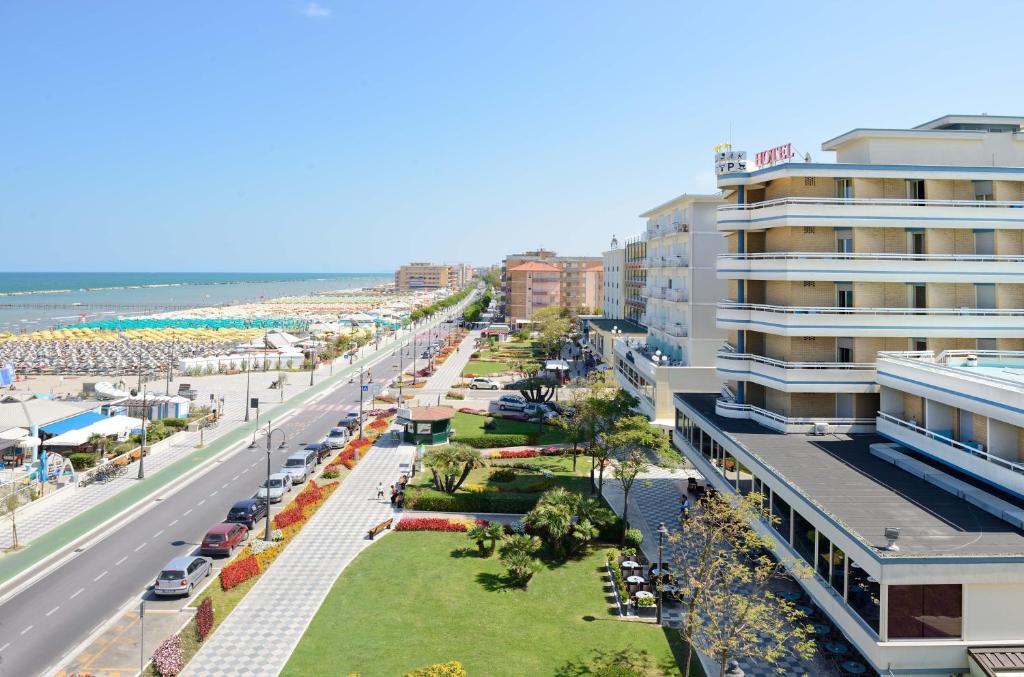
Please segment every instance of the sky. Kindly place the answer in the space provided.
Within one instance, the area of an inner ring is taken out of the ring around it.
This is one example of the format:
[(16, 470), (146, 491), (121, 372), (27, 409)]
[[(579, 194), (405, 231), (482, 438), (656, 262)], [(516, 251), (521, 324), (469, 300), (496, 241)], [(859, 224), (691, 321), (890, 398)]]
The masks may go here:
[(724, 140), (751, 152), (789, 142), (818, 161), (828, 159), (819, 144), (854, 127), (909, 127), (948, 113), (1024, 114), (1017, 3), (989, 2), (978, 12), (961, 2), (648, 2), (472, 0), (216, 0), (157, 2), (4, 0), (0, 5), (0, 244), (6, 271), (255, 271), (388, 272), (410, 259), (491, 264), (508, 254), (542, 246), (569, 255), (598, 255), (610, 242), (641, 231), (639, 213), (684, 192), (713, 192), (713, 147)]

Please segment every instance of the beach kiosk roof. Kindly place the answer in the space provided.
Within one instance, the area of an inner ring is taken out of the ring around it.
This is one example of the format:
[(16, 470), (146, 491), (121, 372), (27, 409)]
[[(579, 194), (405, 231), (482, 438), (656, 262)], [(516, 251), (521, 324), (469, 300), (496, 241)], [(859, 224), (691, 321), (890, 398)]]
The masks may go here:
[(449, 438), (451, 421), (456, 413), (454, 408), (446, 406), (429, 406), (399, 409), (397, 422), (403, 426), (403, 441), (412, 444), (439, 444), (447, 442)]

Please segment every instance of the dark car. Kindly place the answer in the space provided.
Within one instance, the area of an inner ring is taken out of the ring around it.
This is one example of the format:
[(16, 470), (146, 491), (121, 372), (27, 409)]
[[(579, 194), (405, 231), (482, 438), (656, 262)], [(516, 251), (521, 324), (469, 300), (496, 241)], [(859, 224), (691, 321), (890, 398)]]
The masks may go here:
[(210, 528), (202, 542), (200, 548), (200, 555), (221, 555), (230, 556), (234, 549), (242, 544), (248, 537), (248, 530), (246, 526), (235, 523), (220, 523)]
[(317, 465), (323, 462), (325, 458), (329, 457), (331, 453), (331, 448), (326, 444), (322, 442), (308, 444), (304, 447), (304, 451), (315, 451), (317, 454)]
[(255, 499), (245, 499), (236, 502), (229, 511), (225, 521), (231, 523), (236, 523), (245, 524), (251, 531), (255, 526), (255, 524), (266, 516), (267, 512), (267, 504), (263, 501)]

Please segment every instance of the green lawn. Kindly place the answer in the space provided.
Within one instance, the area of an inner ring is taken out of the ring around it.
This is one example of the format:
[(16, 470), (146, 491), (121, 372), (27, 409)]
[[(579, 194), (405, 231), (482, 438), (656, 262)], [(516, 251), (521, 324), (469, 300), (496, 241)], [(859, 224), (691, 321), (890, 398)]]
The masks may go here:
[[(533, 488), (545, 480), (542, 470), (555, 474), (550, 482), (551, 486), (560, 486), (583, 495), (589, 492), (589, 477), (590, 461), (589, 457), (579, 456), (577, 460), (577, 471), (572, 473), (572, 456), (552, 456), (521, 459), (490, 459), (486, 466), (472, 470), (463, 485), (491, 485), (510, 493), (525, 490), (528, 494), (537, 491)], [(510, 464), (529, 465), (537, 469), (534, 473), (517, 468), (517, 476), (509, 481), (497, 482), (491, 479), (492, 472), (501, 466)], [(433, 487), (432, 475), (428, 472), (420, 472), (411, 481), (412, 486)]]
[(396, 677), (421, 666), (458, 659), (471, 677), (520, 677), (524, 675), (587, 674), (570, 671), (573, 666), (590, 660), (598, 652), (613, 652), (628, 648), (646, 651), (665, 668), (663, 674), (680, 675), (679, 663), (685, 658), (680, 641), (672, 631), (663, 631), (653, 625), (619, 620), (609, 604), (609, 589), (602, 573), (604, 552), (596, 551), (578, 561), (545, 566), (524, 591), (505, 588), (505, 573), (497, 558), (481, 559), (463, 534), (398, 532), (385, 536), (362, 553), (343, 571), (281, 674), (287, 676), (358, 673), (364, 677)]
[[(495, 426), (493, 430), (483, 430), (486, 416), (457, 412), (451, 426), (462, 436), (467, 437), (485, 436), (489, 434), (501, 435), (510, 434), (536, 434), (538, 430), (537, 422), (514, 421), (494, 417)], [(564, 443), (566, 439), (565, 432), (561, 429), (544, 423), (541, 427), (541, 436), (537, 444), (546, 445)]]
[(462, 375), (473, 374), (477, 376), (486, 376), (497, 373), (506, 372), (511, 371), (511, 366), (503, 362), (487, 361), (481, 360), (467, 362)]

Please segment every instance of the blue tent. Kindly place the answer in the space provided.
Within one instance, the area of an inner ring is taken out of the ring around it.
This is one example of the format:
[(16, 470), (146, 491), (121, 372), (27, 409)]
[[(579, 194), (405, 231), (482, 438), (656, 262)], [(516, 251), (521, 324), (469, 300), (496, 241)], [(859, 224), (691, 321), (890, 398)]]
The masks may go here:
[(72, 430), (77, 430), (88, 426), (107, 417), (102, 414), (94, 412), (84, 412), (63, 420), (41, 427), (41, 431), (54, 436), (59, 435)]

